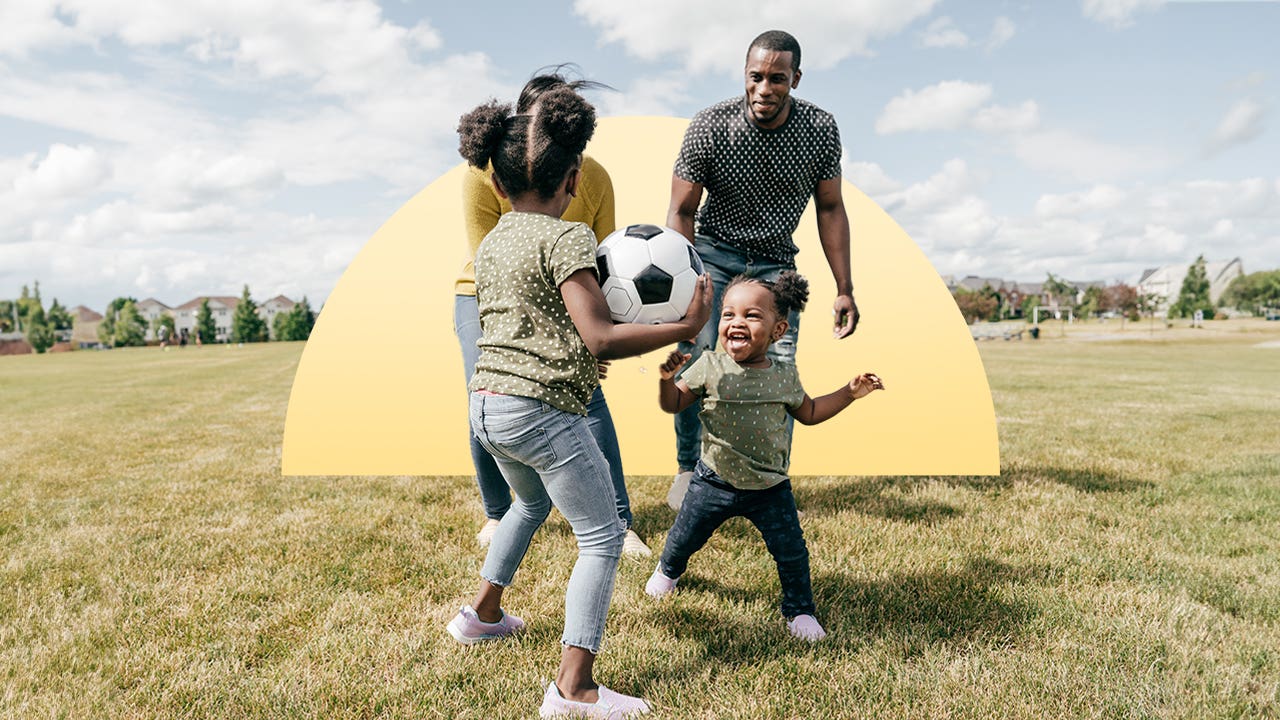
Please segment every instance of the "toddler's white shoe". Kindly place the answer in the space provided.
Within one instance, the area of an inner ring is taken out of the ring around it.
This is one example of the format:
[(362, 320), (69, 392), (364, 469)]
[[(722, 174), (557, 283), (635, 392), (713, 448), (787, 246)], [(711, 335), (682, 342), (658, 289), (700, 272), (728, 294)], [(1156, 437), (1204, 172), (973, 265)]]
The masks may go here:
[(678, 578), (674, 579), (668, 577), (663, 574), (659, 563), (647, 582), (645, 588), (646, 593), (655, 598), (662, 598), (674, 591), (678, 582)]

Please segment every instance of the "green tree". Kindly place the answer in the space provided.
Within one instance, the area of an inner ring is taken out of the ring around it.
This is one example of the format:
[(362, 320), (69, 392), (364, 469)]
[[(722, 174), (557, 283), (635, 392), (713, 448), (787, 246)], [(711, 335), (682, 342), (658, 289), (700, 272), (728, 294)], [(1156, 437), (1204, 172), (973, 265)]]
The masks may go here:
[(1201, 254), (1190, 267), (1183, 281), (1177, 301), (1169, 309), (1168, 317), (1192, 317), (1197, 310), (1203, 311), (1205, 318), (1213, 318), (1215, 311), (1209, 296), (1210, 286), (1206, 271), (1206, 261)]
[(165, 330), (164, 337), (171, 342), (175, 340), (176, 336), (176, 324), (173, 316), (166, 313), (161, 313), (154, 318), (151, 323), (151, 329), (153, 337), (157, 338), (161, 338), (161, 328)]
[(1123, 320), (1127, 319), (1131, 321), (1139, 319), (1138, 313), (1139, 309), (1139, 295), (1137, 289), (1124, 283), (1108, 286), (1103, 292), (1099, 306), (1101, 310), (1115, 312), (1121, 316), (1123, 329)]
[(208, 298), (203, 298), (197, 313), (196, 322), (194, 330), (200, 343), (211, 343), (216, 341), (217, 337), (217, 331), (216, 327), (209, 304)]
[(8, 300), (0, 300), (0, 333), (14, 331), (16, 327), (17, 317), (17, 306), (15, 302)]
[(288, 341), (292, 340), (292, 322), (293, 312), (277, 312), (272, 321), (272, 336), (278, 341)]
[(43, 317), (43, 309), (38, 280), (34, 284), (34, 294), (26, 285), (22, 286), (20, 297), (16, 302), (17, 308), (17, 324), (15, 329), (20, 332), (26, 332), (29, 320), (35, 311), (39, 309)]
[(71, 330), (73, 326), (73, 318), (67, 309), (60, 304), (55, 297), (46, 315), (47, 323), (55, 330)]
[(952, 295), (966, 323), (972, 324), (980, 320), (989, 319), (998, 313), (998, 300), (979, 291), (972, 291), (962, 288), (958, 288)]
[(1262, 271), (1240, 276), (1234, 279), (1224, 292), (1219, 305), (1234, 307), (1240, 310), (1256, 314), (1260, 314), (1265, 308), (1280, 308), (1280, 269), (1270, 271)]
[(1083, 298), (1080, 304), (1076, 309), (1076, 315), (1082, 319), (1090, 318), (1101, 311), (1103, 295), (1103, 289), (1095, 285), (1087, 288), (1084, 293)]
[(315, 322), (315, 314), (312, 310), (305, 295), (301, 302), (297, 304), (287, 313), (278, 313), (273, 321), (273, 329), (277, 340), (284, 341), (304, 341), (308, 339)]
[(1039, 307), (1040, 299), (1038, 295), (1030, 295), (1025, 297), (1020, 305), (1020, 312), (1024, 320), (1028, 322), (1033, 322), (1036, 317), (1035, 308)]
[(145, 346), (146, 321), (136, 307), (136, 299), (129, 297), (118, 297), (111, 301), (98, 328), (99, 341), (110, 347)]
[(43, 307), (37, 303), (29, 312), (26, 322), (26, 340), (37, 353), (43, 353), (54, 345), (55, 340), (54, 331), (47, 321)]
[(261, 342), (267, 340), (268, 334), (266, 324), (257, 311), (257, 306), (251, 298), (247, 283), (244, 287), (240, 301), (233, 314), (230, 340), (237, 343), (250, 342)]
[(1044, 290), (1050, 295), (1050, 305), (1056, 307), (1062, 305), (1070, 306), (1074, 305), (1074, 287), (1060, 278), (1056, 277), (1053, 273), (1048, 273), (1046, 281), (1043, 286)]

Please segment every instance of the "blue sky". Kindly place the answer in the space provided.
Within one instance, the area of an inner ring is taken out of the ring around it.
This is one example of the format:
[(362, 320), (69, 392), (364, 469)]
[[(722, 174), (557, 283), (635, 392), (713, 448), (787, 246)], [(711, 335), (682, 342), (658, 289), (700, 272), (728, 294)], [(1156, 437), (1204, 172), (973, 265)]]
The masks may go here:
[(280, 293), (321, 303), (367, 239), (411, 195), (458, 161), (454, 129), (458, 115), (490, 97), (512, 98), (533, 69), (568, 60), (619, 91), (592, 95), (603, 115), (689, 115), (740, 90), (745, 45), (762, 29), (787, 28), (802, 42), (804, 75), (797, 93), (834, 113), (841, 126), (847, 177), (893, 215), (941, 272), (1041, 281), (1048, 272), (1080, 280), (1135, 281), (1144, 267), (1240, 256), (1247, 271), (1280, 268), (1280, 139), (1275, 132), (1280, 56), (1271, 36), (1280, 24), (1280, 2), (1097, 0), (1050, 2), (873, 0), (857, 3), (651, 0), (640, 4), (598, 0), (530, 3), (420, 3), (399, 1), (193, 0), (184, 3), (26, 0), (0, 3), (0, 298), (39, 279), (43, 297), (98, 308), (120, 294), (178, 303), (200, 294), (237, 294), (246, 281), (259, 301)]

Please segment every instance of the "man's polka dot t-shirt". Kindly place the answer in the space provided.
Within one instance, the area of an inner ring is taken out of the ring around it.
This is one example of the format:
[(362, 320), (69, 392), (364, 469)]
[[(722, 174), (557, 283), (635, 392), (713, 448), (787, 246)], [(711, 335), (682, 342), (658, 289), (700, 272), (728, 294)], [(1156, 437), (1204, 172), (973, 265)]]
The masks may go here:
[(841, 146), (838, 128), (833, 116), (807, 101), (792, 97), (789, 116), (782, 126), (771, 130), (758, 128), (748, 117), (744, 96), (718, 103), (697, 113), (689, 124), (674, 169), (675, 176), (704, 186), (706, 199), (696, 216), (698, 230), (751, 254), (790, 264), (797, 250), (791, 236), (819, 182), (841, 176)]

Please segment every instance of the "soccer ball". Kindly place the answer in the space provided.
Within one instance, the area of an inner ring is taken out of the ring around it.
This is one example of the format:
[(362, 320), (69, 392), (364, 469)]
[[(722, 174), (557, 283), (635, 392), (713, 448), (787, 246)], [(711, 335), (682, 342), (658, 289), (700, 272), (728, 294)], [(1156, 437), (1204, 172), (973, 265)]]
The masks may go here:
[(597, 262), (601, 286), (613, 320), (619, 322), (654, 324), (678, 321), (683, 317), (694, 294), (698, 277), (703, 274), (702, 262), (688, 241), (679, 233), (667, 227), (648, 224), (636, 224), (617, 230), (606, 237), (597, 249)]

